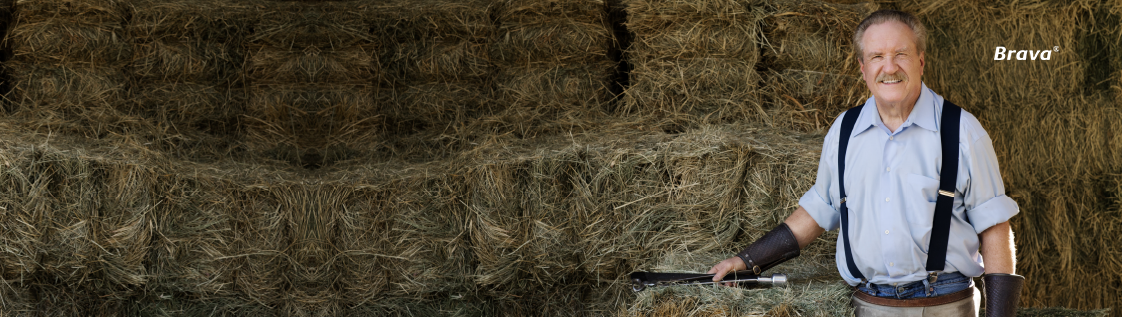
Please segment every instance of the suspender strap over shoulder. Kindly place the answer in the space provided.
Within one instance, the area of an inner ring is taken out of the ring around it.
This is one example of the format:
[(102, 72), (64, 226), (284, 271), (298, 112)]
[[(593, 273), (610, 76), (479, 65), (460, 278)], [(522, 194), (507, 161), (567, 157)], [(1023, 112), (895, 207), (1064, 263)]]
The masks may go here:
[[(946, 254), (949, 238), (949, 232), (958, 172), (959, 125), (961, 114), (961, 108), (948, 101), (944, 100), (939, 131), (940, 135), (942, 151), (942, 159), (939, 189), (933, 219), (933, 224), (926, 268), (928, 272), (940, 272), (945, 268)], [(847, 196), (844, 183), (846, 150), (854, 127), (863, 105), (849, 109), (845, 112), (839, 137), (838, 160), (841, 227), (841, 234), (847, 267), (853, 277), (863, 280), (867, 280), (857, 267), (854, 261), (849, 235), (849, 219), (847, 203)]]
[(942, 152), (942, 160), (940, 176), (940, 182), (935, 209), (926, 270), (930, 272), (943, 270), (945, 266), (947, 248), (949, 239), (949, 233), (958, 173), (959, 159), (959, 132), (961, 112), (961, 108), (948, 101), (944, 100), (940, 126), (940, 133)]
[(856, 266), (854, 262), (849, 239), (849, 230), (848, 226), (849, 222), (847, 205), (846, 203), (847, 197), (844, 184), (844, 178), (846, 151), (854, 125), (864, 105), (860, 105), (846, 111), (842, 123), (841, 133), (839, 137), (838, 160), (840, 204), (841, 235), (843, 238), (843, 245), (847, 266), (850, 273), (854, 277), (864, 281), (866, 279)]

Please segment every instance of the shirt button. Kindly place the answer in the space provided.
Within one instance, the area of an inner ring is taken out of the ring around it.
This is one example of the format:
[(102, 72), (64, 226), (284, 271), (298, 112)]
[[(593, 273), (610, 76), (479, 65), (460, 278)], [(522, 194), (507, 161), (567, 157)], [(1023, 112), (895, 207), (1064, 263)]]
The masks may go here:
[(890, 171), (890, 168), (886, 168), (886, 171)]
[(890, 198), (886, 198), (885, 200), (886, 202), (890, 201)]
[(889, 264), (890, 267), (894, 266), (894, 264), (895, 263), (891, 262)]
[(889, 230), (885, 230), (885, 234), (889, 234)]
[(894, 140), (894, 137), (892, 136), (891, 135), (889, 139), (891, 140)]

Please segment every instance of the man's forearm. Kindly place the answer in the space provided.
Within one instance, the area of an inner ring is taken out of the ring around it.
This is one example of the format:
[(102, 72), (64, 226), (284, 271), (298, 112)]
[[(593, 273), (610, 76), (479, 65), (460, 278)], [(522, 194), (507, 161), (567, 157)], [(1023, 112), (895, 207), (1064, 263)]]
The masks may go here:
[(1014, 236), (1008, 221), (995, 225), (985, 230), (979, 235), (981, 246), (980, 250), (985, 266), (985, 273), (998, 273), (1015, 274), (1015, 253)]
[(803, 207), (799, 206), (796, 211), (791, 214), (784, 222), (790, 227), (798, 242), (800, 249), (804, 248), (825, 232)]

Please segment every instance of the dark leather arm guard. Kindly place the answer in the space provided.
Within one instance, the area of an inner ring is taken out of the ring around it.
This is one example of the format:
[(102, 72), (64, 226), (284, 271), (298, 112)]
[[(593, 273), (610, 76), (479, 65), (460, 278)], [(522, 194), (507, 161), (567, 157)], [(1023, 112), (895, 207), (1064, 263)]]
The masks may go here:
[(737, 255), (755, 275), (759, 275), (764, 271), (776, 265), (800, 255), (800, 248), (795, 236), (787, 224), (783, 223), (767, 233), (762, 237), (751, 244)]
[(986, 317), (1011, 317), (1016, 315), (1020, 294), (1025, 282), (1024, 277), (1019, 275), (994, 273), (995, 274), (985, 274), (982, 279), (984, 284), (985, 289)]

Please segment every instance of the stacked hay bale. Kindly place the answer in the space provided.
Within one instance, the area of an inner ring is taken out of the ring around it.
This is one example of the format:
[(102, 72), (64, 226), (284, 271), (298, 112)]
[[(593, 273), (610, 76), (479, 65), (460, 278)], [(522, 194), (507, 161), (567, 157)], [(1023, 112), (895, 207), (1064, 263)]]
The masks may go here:
[(447, 173), (447, 161), (416, 165), (402, 164), (370, 165), (332, 173), (325, 179), (337, 179), (347, 186), (341, 189), (349, 194), (339, 207), (338, 226), (341, 233), (333, 242), (339, 251), (335, 269), (340, 278), (338, 282), (340, 301), (350, 307), (362, 307), (384, 310), (393, 310), (400, 300), (419, 301), (471, 298), (475, 288), (471, 279), (473, 266), (467, 222), (468, 214), (461, 199), (464, 185), (463, 178)]
[[(817, 160), (808, 158), (820, 148), (818, 139), (797, 139), (789, 133), (739, 126), (709, 126), (677, 135), (655, 134), (623, 130), (536, 141), (537, 147), (525, 148), (507, 144), (481, 149), (462, 161), (471, 162), (463, 172), (469, 185), (467, 194), (475, 260), (479, 262), (477, 282), (497, 292), (521, 296), (519, 301), (563, 311), (565, 304), (554, 301), (533, 301), (536, 289), (564, 285), (587, 297), (603, 291), (634, 270), (647, 267), (663, 255), (678, 252), (734, 252), (745, 240), (758, 238), (792, 212), (803, 187), (812, 182)], [(819, 246), (805, 251), (809, 260), (832, 260), (832, 247)], [(833, 266), (815, 265), (815, 274)]]
[(246, 109), (248, 138), (251, 150), (274, 158), (310, 168), (314, 168), (352, 157), (355, 152), (370, 147), (378, 125), (375, 113), (378, 109), (376, 85), (380, 71), (375, 59), (376, 43), (367, 32), (370, 28), (357, 3), (310, 4), (299, 2), (275, 2), (257, 8), (253, 35), (249, 38), (247, 58), (247, 80), (249, 84), (249, 102)]
[(12, 24), (5, 39), (13, 58), (3, 64), (12, 84), (6, 98), (11, 101), (7, 107), (11, 118), (29, 129), (80, 134), (92, 137), (103, 137), (113, 133), (126, 133), (145, 129), (145, 123), (123, 107), (127, 99), (128, 77), (120, 70), (133, 56), (124, 29), (125, 21), (130, 7), (122, 1), (112, 0), (59, 1), (55, 0), (26, 0), (15, 3)]
[(385, 121), (384, 131), (390, 139), (389, 149), (400, 156), (416, 152), (422, 157), (447, 155), (446, 151), (464, 144), (465, 137), (479, 132), (468, 128), (471, 119), (493, 112), (498, 106), (491, 102), (494, 68), (487, 55), (496, 30), (489, 13), (493, 1), (479, 0), (454, 1), (438, 0), (411, 1), (407, 0), (394, 0), (370, 7), (374, 26), (371, 31), (379, 44), (376, 59), (384, 68), (385, 76), (381, 82), (387, 96), (392, 100), (378, 111)]
[(613, 34), (607, 20), (608, 7), (604, 0), (563, 0), (545, 1), (503, 0), (495, 8), (497, 32), (490, 50), (490, 58), (498, 70), (495, 79), (495, 101), (503, 110), (492, 119), (484, 119), (484, 128), (498, 132), (511, 130), (525, 138), (540, 132), (555, 130), (569, 131), (585, 122), (597, 120), (605, 114), (605, 106), (613, 97), (610, 90), (617, 66), (608, 56), (614, 45)]
[(827, 129), (839, 113), (864, 101), (868, 94), (858, 68), (858, 60), (851, 42), (854, 29), (863, 18), (878, 8), (877, 4), (871, 2), (855, 4), (838, 4), (816, 1), (768, 1), (768, 16), (763, 20), (765, 40), (763, 46), (764, 62), (768, 67), (762, 89), (766, 92), (765, 102), (769, 104), (769, 113), (776, 125), (807, 131)]
[(196, 160), (218, 160), (238, 145), (235, 140), (240, 138), (240, 117), (244, 112), (244, 45), (250, 26), (251, 6), (248, 2), (212, 1), (172, 1), (132, 0), (132, 15), (125, 30), (133, 55), (124, 69), (132, 76), (130, 110), (144, 116), (154, 127), (152, 138), (160, 150)]
[(4, 141), (0, 146), (0, 155), (5, 165), (0, 180), (4, 185), (0, 195), (1, 219), (6, 225), (0, 236), (5, 247), (0, 255), (0, 273), (8, 290), (25, 294), (5, 297), (5, 309), (36, 311), (41, 313), (64, 315), (94, 315), (125, 311), (142, 295), (153, 277), (149, 268), (153, 246), (158, 245), (160, 193), (154, 190), (161, 175), (160, 170), (148, 164), (146, 159), (151, 153), (142, 149), (90, 151), (51, 144), (43, 138), (26, 138), (6, 123), (0, 128)]
[(633, 41), (625, 54), (632, 67), (629, 80), (630, 86), (625, 92), (620, 108), (624, 113), (689, 122), (712, 120), (746, 120), (767, 121), (767, 115), (760, 100), (758, 83), (761, 77), (756, 70), (759, 54), (757, 42), (762, 37), (758, 23), (764, 14), (763, 7), (743, 1), (730, 0), (712, 1), (656, 0), (624, 0), (627, 16), (626, 26), (633, 34)]
[[(1095, 57), (1110, 47), (1117, 47), (1117, 33), (1102, 35), (1117, 27), (1100, 23), (1111, 20), (1098, 13), (1109, 8), (1107, 4), (1094, 1), (1077, 1), (1068, 3), (1043, 3), (1028, 5), (965, 2), (901, 3), (904, 9), (917, 13), (930, 29), (925, 81), (933, 90), (977, 115), (989, 132), (1000, 163), (1007, 194), (1018, 202), (1022, 213), (1011, 220), (1018, 244), (1018, 273), (1024, 274), (1030, 283), (1022, 295), (1023, 304), (1031, 306), (1061, 306), (1083, 309), (1117, 306), (1122, 295), (1119, 290), (1122, 253), (1107, 241), (1121, 233), (1119, 216), (1111, 209), (1111, 175), (1122, 172), (1122, 138), (1113, 127), (1122, 117), (1109, 86), (1098, 82), (1111, 79), (1098, 73), (1111, 67), (1109, 58)], [(1028, 53), (1020, 55), (1028, 60), (995, 60), (998, 46), (1011, 50), (1027, 50), (1050, 55), (1048, 60), (1031, 60)], [(1104, 47), (1094, 46), (1102, 38)]]

